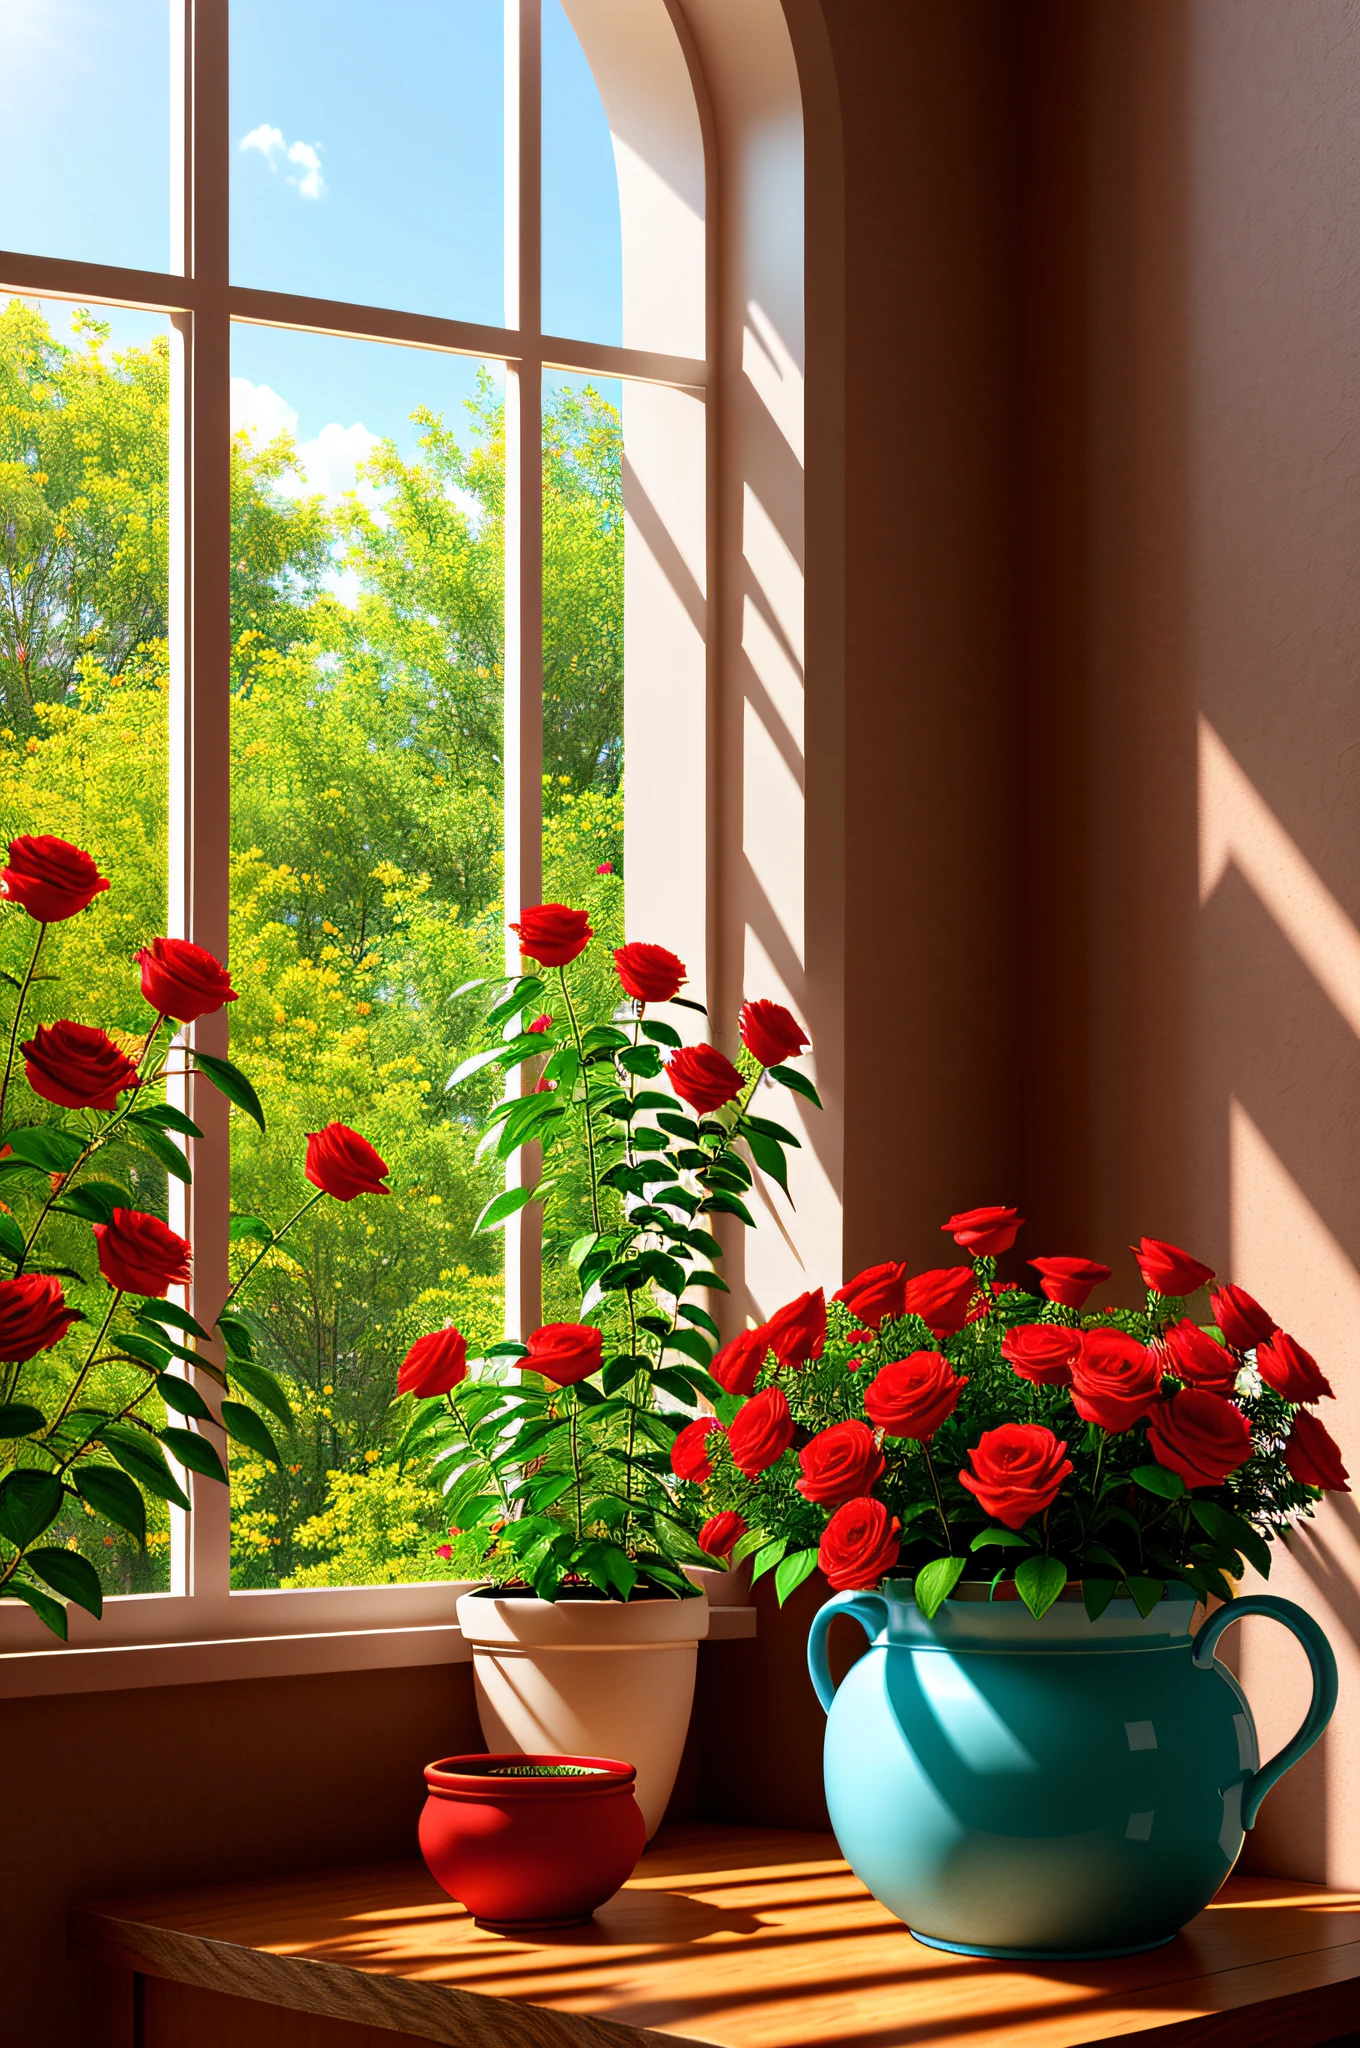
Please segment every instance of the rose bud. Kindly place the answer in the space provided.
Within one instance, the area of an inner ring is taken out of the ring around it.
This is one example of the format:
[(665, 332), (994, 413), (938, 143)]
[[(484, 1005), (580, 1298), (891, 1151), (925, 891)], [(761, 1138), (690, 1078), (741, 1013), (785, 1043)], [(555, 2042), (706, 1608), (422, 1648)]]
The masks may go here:
[(1312, 1356), (1287, 1333), (1278, 1329), (1268, 1342), (1257, 1346), (1255, 1363), (1262, 1380), (1284, 1399), (1299, 1405), (1313, 1404), (1323, 1397), (1334, 1398), (1333, 1390)]
[(883, 1320), (897, 1318), (905, 1313), (907, 1265), (900, 1262), (888, 1262), (865, 1269), (834, 1294), (832, 1299), (841, 1303), (865, 1325), (876, 1329)]
[(738, 1097), (743, 1089), (742, 1077), (733, 1064), (716, 1048), (706, 1043), (676, 1050), (666, 1064), (666, 1072), (675, 1093), (702, 1115), (709, 1114)]
[(677, 1478), (698, 1485), (704, 1485), (711, 1477), (714, 1469), (707, 1444), (708, 1435), (722, 1428), (715, 1416), (705, 1415), (680, 1430), (672, 1444), (670, 1454), (671, 1469)]
[(867, 1493), (882, 1475), (886, 1465), (873, 1432), (862, 1422), (852, 1419), (831, 1426), (817, 1434), (797, 1455), (803, 1476), (796, 1482), (798, 1491), (809, 1501), (832, 1506)]
[(332, 1122), (319, 1133), (308, 1133), (304, 1175), (316, 1188), (340, 1201), (347, 1202), (364, 1193), (386, 1194), (391, 1191), (382, 1184), (390, 1170), (375, 1149), (361, 1135), (342, 1123)]
[(739, 1017), (739, 1031), (744, 1047), (763, 1068), (777, 1066), (798, 1054), (810, 1041), (787, 1008), (770, 1000), (762, 999), (744, 1002)]
[(1320, 1421), (1308, 1412), (1301, 1411), (1295, 1415), (1291, 1432), (1283, 1453), (1284, 1464), (1298, 1483), (1328, 1491), (1350, 1491), (1347, 1471), (1342, 1462), (1340, 1449)]
[(875, 1586), (897, 1561), (900, 1553), (900, 1522), (889, 1515), (886, 1505), (872, 1496), (850, 1500), (833, 1514), (823, 1534), (818, 1551), (818, 1564), (835, 1591), (860, 1590)]
[(1157, 1354), (1133, 1337), (1117, 1329), (1103, 1328), (1083, 1332), (1080, 1353), (1072, 1369), (1072, 1400), (1082, 1418), (1112, 1433), (1121, 1433), (1146, 1416), (1161, 1390), (1162, 1366)]
[(956, 1334), (965, 1325), (977, 1285), (976, 1277), (970, 1265), (945, 1269), (933, 1269), (910, 1279), (905, 1290), (905, 1312), (919, 1316), (936, 1337), (942, 1339)]
[(8, 1363), (23, 1363), (58, 1343), (75, 1323), (85, 1320), (82, 1314), (66, 1304), (59, 1279), (52, 1275), (23, 1274), (0, 1283), (0, 1359)]
[(579, 957), (594, 935), (586, 912), (560, 904), (550, 903), (521, 910), (520, 921), (509, 926), (519, 936), (521, 953), (547, 967), (562, 966)]
[(610, 875), (615, 871), (611, 861), (606, 861), (597, 865), (595, 872), (599, 875)]
[(941, 1352), (919, 1351), (882, 1368), (864, 1390), (863, 1406), (871, 1421), (888, 1436), (927, 1442), (954, 1410), (967, 1379), (955, 1374)]
[(821, 1288), (803, 1294), (777, 1311), (765, 1325), (765, 1340), (782, 1368), (799, 1368), (820, 1357), (824, 1348), (827, 1328), (825, 1295)]
[(1001, 1340), (1001, 1354), (1018, 1376), (1034, 1384), (1058, 1386), (1071, 1384), (1072, 1370), (1081, 1349), (1081, 1333), (1066, 1326), (1054, 1324), (1029, 1324), (1012, 1327)]
[(222, 1008), (225, 1004), (239, 999), (231, 985), (229, 974), (212, 953), (184, 939), (156, 938), (134, 956), (141, 968), (141, 989), (143, 996), (156, 1011), (185, 1025)]
[(769, 1348), (768, 1331), (764, 1325), (755, 1329), (743, 1331), (718, 1351), (709, 1368), (711, 1375), (726, 1392), (743, 1398), (751, 1394)]
[(1049, 1508), (1074, 1468), (1066, 1455), (1068, 1444), (1040, 1425), (1005, 1424), (984, 1433), (968, 1455), (974, 1471), (960, 1471), (960, 1482), (977, 1497), (985, 1512), (1012, 1531)]
[(1239, 1369), (1238, 1361), (1229, 1350), (1188, 1318), (1163, 1331), (1162, 1342), (1165, 1348), (1165, 1369), (1187, 1384), (1227, 1394), (1233, 1390)]
[(707, 1520), (699, 1532), (696, 1540), (700, 1549), (714, 1558), (726, 1560), (742, 1536), (747, 1533), (745, 1521), (738, 1512), (729, 1509)]
[(452, 1546), (446, 1543), (435, 1546), (435, 1554), (446, 1562), (451, 1560), (453, 1553)]
[(467, 1339), (455, 1327), (448, 1327), (418, 1338), (408, 1352), (399, 1370), (397, 1386), (399, 1395), (413, 1394), (422, 1399), (446, 1394), (467, 1376)]
[(38, 922), (48, 924), (63, 921), (85, 909), (95, 896), (111, 886), (88, 854), (68, 842), (50, 835), (20, 835), (8, 844), (8, 863), (0, 873), (0, 883), (7, 898), (27, 911)]
[(61, 1107), (114, 1110), (119, 1093), (137, 1085), (138, 1068), (102, 1029), (62, 1020), (50, 1025), (38, 1025), (34, 1037), (21, 1046), (29, 1085), (39, 1096)]
[(1191, 1489), (1217, 1485), (1249, 1459), (1252, 1449), (1250, 1426), (1240, 1409), (1220, 1395), (1191, 1387), (1158, 1404), (1149, 1421), (1149, 1443), (1158, 1464), (1178, 1474)]
[(787, 1399), (778, 1386), (764, 1389), (748, 1400), (728, 1428), (729, 1445), (735, 1463), (747, 1478), (753, 1479), (777, 1462), (792, 1442), (794, 1426)]
[(108, 1224), (94, 1224), (93, 1229), (98, 1247), (98, 1262), (103, 1276), (115, 1289), (144, 1296), (163, 1297), (171, 1286), (187, 1284), (191, 1270), (190, 1244), (152, 1214), (116, 1207)]
[(1214, 1271), (1177, 1246), (1143, 1236), (1132, 1250), (1147, 1288), (1151, 1291), (1164, 1296), (1185, 1297), (1214, 1277)]
[(1013, 1207), (981, 1207), (954, 1215), (941, 1227), (942, 1231), (952, 1234), (956, 1243), (974, 1256), (995, 1257), (1011, 1249), (1024, 1221)]
[(686, 965), (672, 952), (662, 946), (643, 942), (633, 942), (614, 950), (614, 960), (619, 980), (628, 996), (641, 1004), (670, 1001), (687, 979)]
[(561, 1386), (571, 1385), (587, 1378), (601, 1367), (603, 1335), (595, 1326), (578, 1323), (555, 1323), (540, 1327), (529, 1336), (527, 1348), (528, 1355), (521, 1361), (523, 1368), (543, 1375)]
[(1241, 1351), (1247, 1351), (1268, 1340), (1278, 1326), (1270, 1315), (1242, 1288), (1229, 1284), (1214, 1290), (1210, 1297), (1210, 1306), (1215, 1320), (1230, 1345)]
[(543, 1034), (550, 1030), (553, 1024), (553, 1017), (547, 1013), (542, 1013), (534, 1018), (526, 1028), (529, 1034)]
[(1047, 1257), (1027, 1262), (1041, 1274), (1041, 1290), (1048, 1299), (1075, 1310), (1082, 1309), (1095, 1286), (1111, 1277), (1111, 1268), (1098, 1262), (1075, 1257)]

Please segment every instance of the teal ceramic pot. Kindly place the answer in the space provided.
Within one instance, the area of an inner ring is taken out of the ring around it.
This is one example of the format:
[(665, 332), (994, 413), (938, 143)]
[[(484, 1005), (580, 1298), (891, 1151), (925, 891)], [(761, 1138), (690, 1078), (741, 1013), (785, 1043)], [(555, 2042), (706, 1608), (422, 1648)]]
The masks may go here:
[[(843, 1853), (866, 1887), (928, 1945), (988, 1956), (1054, 1959), (1128, 1954), (1164, 1943), (1209, 1902), (1231, 1870), (1265, 1794), (1322, 1733), (1336, 1704), (1336, 1665), (1324, 1634), (1302, 1609), (1274, 1597), (1245, 1598), (1217, 1610), (1192, 1639), (1193, 1601), (1164, 1599), (1145, 1620), (1130, 1601), (1114, 1601), (1094, 1624), (1079, 1602), (1060, 1601), (1037, 1623), (1020, 1603), (954, 1597), (928, 1622), (903, 1582), (878, 1591), (841, 1594), (818, 1611), (808, 1644), (811, 1678), (826, 1711), (825, 1780), (830, 1817)], [(1314, 1693), (1307, 1719), (1293, 1741), (1262, 1769), (1249, 1705), (1235, 1678), (1213, 1655), (1222, 1630), (1249, 1614), (1270, 1615), (1298, 1637), (1312, 1666)], [(854, 1617), (872, 1646), (834, 1689), (826, 1660), (826, 1631), (837, 1613)]]

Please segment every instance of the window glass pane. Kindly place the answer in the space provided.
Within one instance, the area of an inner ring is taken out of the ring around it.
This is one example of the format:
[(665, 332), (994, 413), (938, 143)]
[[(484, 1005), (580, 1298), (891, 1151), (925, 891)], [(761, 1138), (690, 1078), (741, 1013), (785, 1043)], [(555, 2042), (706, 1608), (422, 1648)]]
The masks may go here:
[(281, 1473), (233, 1447), (233, 1583), (239, 1587), (382, 1582), (458, 1575), (440, 1557), (442, 1495), (425, 1463), (401, 1468), (395, 1453), (407, 1419), (390, 1409), (399, 1365), (414, 1338), (453, 1320), (476, 1344), (503, 1333), (502, 1237), (471, 1228), (502, 1179), (494, 1164), (474, 1161), (476, 1090), (445, 1091), (480, 1012), (454, 991), (502, 964), (503, 385), (499, 372), (449, 355), (242, 327), (235, 330), (232, 969), (242, 999), (231, 1011), (232, 1049), (271, 1109), (266, 1138), (242, 1118), (232, 1138), (235, 1210), (282, 1221), (310, 1192), (302, 1172), (308, 1134), (336, 1120), (360, 1132), (389, 1163), (391, 1194), (321, 1202), (265, 1266), (247, 1298), (263, 1331), (257, 1353), (285, 1378), (299, 1415)]
[(170, 263), (170, 9), (166, 0), (0, 0), (0, 189), (5, 195), (0, 241), (6, 248), (64, 258), (160, 270)]
[(504, 30), (501, 0), (346, 0), (231, 0), (232, 274), (235, 284), (498, 324), (504, 317)]
[(542, 314), (544, 333), (617, 345), (623, 341), (621, 238), (618, 184), (610, 128), (592, 71), (560, 0), (542, 0)]
[[(12, 299), (0, 309), (0, 839), (49, 833), (88, 850), (111, 885), (85, 912), (51, 927), (40, 966), (57, 978), (37, 984), (24, 1015), (31, 1025), (63, 1019), (130, 1035), (145, 1033), (151, 1021), (131, 956), (167, 927), (169, 337), (166, 321), (148, 316)], [(43, 1541), (80, 1550), (96, 1565), (108, 1593), (161, 1591), (170, 1584), (170, 1526), (164, 1503), (152, 1501), (146, 1547), (107, 1523), (66, 1508)], [(90, 1343), (90, 1329), (77, 1326), (60, 1345), (21, 1367), (0, 1366), (0, 1399), (21, 1398), (55, 1422)], [(66, 1296), (99, 1325), (110, 1296), (95, 1272), (89, 1225), (58, 1215), (38, 1242), (44, 1262), (90, 1276), (63, 1280)], [(91, 1176), (123, 1186), (133, 1206), (172, 1221), (161, 1167), (112, 1143)], [(97, 1369), (82, 1387), (81, 1406), (116, 1412), (146, 1384), (146, 1374), (126, 1365)], [(60, 1121), (83, 1135), (86, 1112), (49, 1108), (17, 1080), (5, 1109), (8, 1125)], [(23, 975), (36, 927), (12, 907), (0, 914), (0, 966), (9, 977)], [(5, 1207), (28, 1230), (48, 1190), (21, 1177), (5, 1183)], [(0, 1442), (0, 1464), (51, 1464), (24, 1443)], [(157, 1427), (168, 1419), (157, 1402), (140, 1411)], [(0, 1010), (8, 1030), (11, 995)]]

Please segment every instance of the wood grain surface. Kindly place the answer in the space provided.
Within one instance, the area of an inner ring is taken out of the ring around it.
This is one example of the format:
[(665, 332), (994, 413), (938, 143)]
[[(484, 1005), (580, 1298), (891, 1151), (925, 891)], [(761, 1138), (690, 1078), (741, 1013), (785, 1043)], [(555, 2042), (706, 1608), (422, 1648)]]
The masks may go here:
[(830, 1837), (722, 1827), (664, 1829), (627, 1886), (583, 1929), (541, 1941), (488, 1934), (442, 1894), (419, 1862), (85, 1906), (72, 1915), (72, 1948), (83, 1957), (245, 1999), (468, 2048), (624, 2048), (663, 2036), (739, 2048), (1079, 2048), (1141, 2035), (1140, 2048), (1219, 2044), (1226, 2048), (1310, 2048), (1360, 2024), (1360, 1894), (1265, 1879), (1236, 1878), (1175, 1943), (1144, 1956), (1092, 1964), (1009, 1965), (925, 1949), (850, 1874)]

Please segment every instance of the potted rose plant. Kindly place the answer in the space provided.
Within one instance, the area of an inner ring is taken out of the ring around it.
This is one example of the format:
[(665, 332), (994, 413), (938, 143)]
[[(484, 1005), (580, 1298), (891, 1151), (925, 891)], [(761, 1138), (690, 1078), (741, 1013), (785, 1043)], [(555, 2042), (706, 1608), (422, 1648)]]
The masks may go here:
[(660, 1821), (682, 1749), (708, 1601), (689, 1573), (714, 1562), (674, 1468), (676, 1445), (689, 1439), (698, 1407), (723, 1395), (708, 1369), (720, 1335), (711, 1304), (724, 1289), (715, 1217), (749, 1225), (753, 1165), (785, 1187), (785, 1149), (799, 1140), (753, 1106), (757, 1092), (788, 1088), (816, 1103), (813, 1084), (788, 1064), (808, 1042), (788, 1009), (767, 1000), (742, 1006), (736, 1062), (710, 1042), (685, 1043), (677, 1021), (706, 1011), (685, 995), (686, 966), (664, 947), (637, 941), (616, 949), (610, 966), (588, 953), (594, 935), (584, 912), (550, 903), (523, 911), (517, 925), (526, 970), (502, 983), (468, 985), (490, 995), (482, 1045), (450, 1079), (463, 1088), (483, 1073), (520, 1079), (485, 1116), (483, 1146), (505, 1161), (534, 1145), (543, 1167), (487, 1204), (477, 1227), (494, 1230), (531, 1201), (543, 1204), (546, 1283), (576, 1311), (472, 1361), (457, 1329), (429, 1332), (410, 1349), (397, 1385), (415, 1408), (403, 1451), (429, 1450), (444, 1473), (451, 1523), (482, 1535), (486, 1587), (459, 1600), (459, 1621), (473, 1648), (479, 1710), (489, 1748), (621, 1755), (638, 1767), (638, 1799), (651, 1832)]
[(181, 1140), (203, 1135), (189, 1117), (165, 1099), (167, 1079), (196, 1072), (264, 1128), (264, 1114), (253, 1086), (235, 1065), (186, 1043), (182, 1028), (236, 1000), (227, 970), (207, 951), (182, 939), (155, 936), (136, 956), (147, 1011), (144, 1030), (128, 1035), (64, 1017), (22, 1031), (36, 985), (61, 980), (49, 971), (54, 929), (89, 911), (110, 885), (88, 853), (57, 837), (14, 838), (0, 879), (5, 915), (30, 919), (34, 934), (23, 978), (3, 977), (14, 988), (0, 1088), (0, 1534), (0, 1598), (23, 1602), (64, 1641), (69, 1600), (100, 1617), (104, 1594), (99, 1573), (78, 1545), (85, 1516), (146, 1542), (148, 1500), (191, 1507), (182, 1472), (225, 1483), (227, 1475), (214, 1441), (196, 1425), (214, 1424), (261, 1456), (280, 1461), (273, 1424), (288, 1428), (292, 1412), (282, 1383), (255, 1356), (250, 1319), (239, 1298), (259, 1264), (314, 1201), (382, 1190), (387, 1168), (361, 1136), (336, 1123), (309, 1137), (305, 1171), (315, 1191), (278, 1230), (254, 1217), (233, 1218), (233, 1237), (259, 1244), (214, 1319), (226, 1367), (204, 1353), (212, 1332), (170, 1296), (191, 1279), (191, 1245), (159, 1213), (166, 1174), (188, 1184), (192, 1175)]
[[(1315, 1359), (1239, 1286), (1219, 1286), (1196, 1316), (1189, 1309), (1215, 1275), (1179, 1247), (1144, 1237), (1133, 1251), (1147, 1291), (1140, 1307), (1087, 1310), (1110, 1268), (1084, 1258), (1036, 1258), (1037, 1292), (996, 1276), (1022, 1225), (1011, 1208), (956, 1214), (945, 1226), (969, 1261), (919, 1274), (891, 1262), (857, 1275), (831, 1300), (807, 1294), (723, 1349), (711, 1363), (725, 1397), (677, 1462), (713, 1542), (775, 1576), (781, 1600), (819, 1567), (837, 1594), (817, 1615), (809, 1651), (814, 1685), (829, 1711), (825, 1778), (834, 1827), (858, 1875), (924, 1939), (972, 1953), (1050, 1956), (1123, 1952), (1169, 1939), (1222, 1883), (1268, 1789), (1322, 1732), (1336, 1697), (1335, 1662), (1316, 1622), (1286, 1601), (1235, 1597), (1247, 1563), (1267, 1574), (1273, 1544), (1348, 1476), (1316, 1408), (1332, 1391)], [(1212, 1652), (1221, 1629), (1248, 1612), (1268, 1613), (1299, 1636), (1314, 1670), (1314, 1700), (1300, 1734), (1262, 1770), (1246, 1698)], [(826, 1629), (841, 1610), (862, 1623), (874, 1646), (836, 1693), (826, 1664)], [(1196, 1608), (1224, 1602), (1191, 1639)]]

